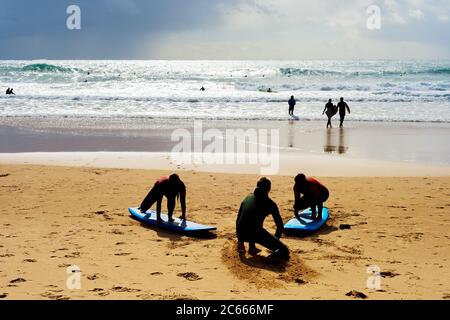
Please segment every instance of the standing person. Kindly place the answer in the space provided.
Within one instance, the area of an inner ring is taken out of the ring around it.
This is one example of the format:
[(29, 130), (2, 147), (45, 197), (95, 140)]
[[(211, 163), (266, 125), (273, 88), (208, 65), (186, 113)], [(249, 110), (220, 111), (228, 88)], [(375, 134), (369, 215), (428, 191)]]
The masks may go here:
[(293, 116), (294, 114), (294, 110), (296, 103), (296, 101), (294, 97), (295, 96), (291, 96), (290, 100), (288, 101), (289, 107), (289, 115)]
[(160, 216), (161, 214), (161, 206), (164, 195), (167, 199), (167, 206), (168, 210), (169, 222), (173, 222), (175, 220), (172, 218), (174, 209), (175, 209), (176, 201), (179, 197), (180, 200), (182, 213), (181, 219), (186, 220), (186, 189), (185, 185), (181, 180), (177, 174), (173, 174), (168, 177), (163, 177), (156, 182), (153, 187), (145, 198), (141, 204), (139, 208), (142, 213), (144, 213), (152, 207), (155, 202), (157, 203), (157, 219), (158, 223), (164, 222), (163, 221)]
[(338, 109), (339, 109), (340, 121), (340, 128), (343, 128), (343, 124), (346, 114), (346, 112), (347, 110), (350, 115), (350, 109), (348, 105), (344, 100), (341, 96), (340, 101), (337, 105)]
[[(261, 178), (258, 182), (254, 193), (246, 197), (243, 201), (240, 207), (236, 223), (236, 227), (238, 242), (238, 251), (245, 251), (245, 247), (244, 242), (249, 242), (249, 254), (256, 255), (260, 250), (256, 248), (255, 242), (273, 251), (271, 257), (285, 260), (289, 260), (289, 249), (279, 240), (283, 232), (284, 228), (283, 222), (276, 204), (269, 196), (271, 188), (271, 183), (269, 179), (265, 178)], [(277, 226), (275, 236), (272, 235), (263, 228), (264, 220), (270, 214), (271, 214)]]
[(6, 95), (9, 95), (10, 93), (10, 89), (8, 86), (8, 89), (6, 91)]
[(326, 112), (327, 118), (328, 116), (327, 129), (328, 127), (332, 128), (331, 120), (332, 118), (337, 112), (336, 106), (332, 103), (332, 99), (329, 99), (328, 103), (326, 104), (322, 114), (324, 115)]
[[(295, 178), (295, 183), (293, 188), (295, 201), (294, 204), (294, 211), (296, 218), (300, 220), (298, 212), (307, 208), (311, 208), (312, 214), (312, 219), (322, 220), (323, 203), (328, 200), (329, 196), (329, 190), (317, 180), (313, 178), (308, 178), (303, 174), (298, 174)], [(303, 197), (300, 196), (302, 193)], [(316, 206), (318, 209), (317, 211)]]

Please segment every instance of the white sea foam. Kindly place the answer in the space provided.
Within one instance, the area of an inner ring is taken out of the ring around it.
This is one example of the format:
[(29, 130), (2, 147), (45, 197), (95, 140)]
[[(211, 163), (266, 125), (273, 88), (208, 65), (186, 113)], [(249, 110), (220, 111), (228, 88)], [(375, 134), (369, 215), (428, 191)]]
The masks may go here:
[[(351, 119), (358, 121), (450, 122), (450, 61), (247, 61), (0, 61), (0, 88), (13, 87), (17, 96), (0, 96), (0, 116), (44, 116), (115, 117), (141, 117), (191, 119), (256, 119), (277, 120), (286, 119), (288, 97), (294, 95), (298, 101), (296, 112), (302, 119), (320, 120), (324, 104), (331, 97), (336, 104), (338, 97), (344, 96), (352, 109)], [(199, 91), (203, 85), (207, 91)]]

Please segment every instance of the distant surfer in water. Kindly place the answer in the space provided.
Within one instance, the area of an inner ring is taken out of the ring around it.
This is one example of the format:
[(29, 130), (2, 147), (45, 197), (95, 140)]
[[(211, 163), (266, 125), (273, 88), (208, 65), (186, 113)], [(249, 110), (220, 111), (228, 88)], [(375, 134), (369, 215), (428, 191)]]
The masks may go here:
[(167, 204), (169, 220), (171, 223), (175, 220), (172, 218), (174, 209), (175, 209), (176, 201), (179, 197), (180, 200), (182, 213), (181, 219), (186, 220), (186, 189), (185, 185), (181, 180), (177, 174), (173, 174), (168, 177), (163, 177), (156, 182), (153, 187), (143, 201), (140, 206), (140, 210), (143, 214), (152, 207), (155, 202), (157, 205), (156, 211), (157, 213), (157, 221), (160, 223), (164, 221), (161, 218), (161, 206), (164, 195), (167, 199)]
[(338, 109), (339, 109), (340, 121), (340, 128), (343, 128), (343, 124), (346, 114), (346, 112), (347, 110), (350, 115), (350, 109), (348, 105), (344, 100), (341, 96), (340, 101), (337, 105)]
[(288, 101), (289, 107), (289, 115), (294, 116), (294, 109), (296, 104), (296, 100), (295, 100), (294, 96), (291, 96), (290, 100)]
[[(294, 213), (297, 219), (299, 219), (299, 211), (304, 209), (311, 208), (312, 215), (312, 219), (317, 220), (322, 220), (323, 203), (329, 199), (329, 193), (328, 189), (317, 180), (313, 178), (308, 178), (303, 174), (298, 174), (295, 178), (295, 183), (293, 188), (295, 201), (294, 204)], [(316, 206), (318, 209), (317, 211)]]
[(6, 91), (6, 95), (15, 95), (14, 91), (13, 93), (13, 88), (8, 88)]
[(333, 116), (337, 113), (337, 107), (332, 103), (332, 99), (329, 99), (328, 103), (326, 104), (322, 114), (326, 114), (328, 118), (327, 127), (328, 129), (328, 127), (332, 128), (331, 120)]
[[(289, 260), (289, 249), (279, 240), (284, 230), (284, 225), (277, 206), (275, 202), (269, 198), (269, 194), (271, 187), (271, 183), (269, 179), (265, 178), (261, 178), (258, 182), (253, 194), (246, 197), (241, 204), (236, 223), (236, 227), (238, 242), (238, 250), (241, 252), (245, 251), (245, 242), (249, 242), (249, 254), (255, 255), (262, 250), (257, 249), (255, 243), (257, 243), (271, 250), (272, 252), (271, 257), (285, 260)], [(271, 213), (277, 227), (275, 237), (263, 228), (264, 220)]]
[(201, 91), (206, 91), (205, 87), (203, 85), (200, 90)]

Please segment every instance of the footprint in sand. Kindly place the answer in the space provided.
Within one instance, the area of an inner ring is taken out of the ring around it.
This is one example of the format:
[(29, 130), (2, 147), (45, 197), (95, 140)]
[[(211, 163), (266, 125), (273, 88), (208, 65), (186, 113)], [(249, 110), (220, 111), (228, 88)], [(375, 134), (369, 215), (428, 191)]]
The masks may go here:
[(380, 275), (385, 278), (391, 278), (395, 277), (399, 275), (400, 274), (389, 271), (383, 271), (385, 272), (380, 272)]
[(99, 274), (92, 274), (94, 275), (89, 275), (88, 274), (87, 279), (92, 281), (97, 279), (99, 278)]
[(113, 254), (116, 256), (127, 256), (131, 255), (131, 253), (121, 252), (123, 253), (119, 253)]
[(34, 263), (35, 263), (38, 261), (34, 259), (26, 259), (24, 260), (23, 261), (23, 262)]
[(183, 273), (178, 273), (177, 276), (182, 277), (189, 281), (197, 281), (203, 279), (200, 276), (195, 273), (191, 272), (187, 272)]
[(163, 275), (163, 273), (161, 272), (153, 272), (149, 274), (153, 276), (158, 275)]
[(0, 174), (0, 178), (7, 177), (11, 175), (8, 173), (4, 174)]
[(26, 282), (26, 279), (22, 278), (18, 278), (13, 280), (12, 280), (9, 282), (13, 284), (17, 283), (21, 283)]
[(134, 289), (125, 287), (117, 286), (116, 286), (111, 289), (111, 290), (117, 292), (125, 292), (129, 293), (134, 292), (139, 292), (142, 290), (138, 289)]
[(70, 298), (62, 295), (55, 294), (50, 292), (46, 292), (46, 293), (41, 294), (41, 296), (52, 300), (70, 300)]
[(352, 297), (355, 298), (366, 299), (367, 297), (367, 295), (362, 292), (356, 291), (357, 290), (353, 290), (351, 291), (347, 293), (346, 292), (346, 296)]

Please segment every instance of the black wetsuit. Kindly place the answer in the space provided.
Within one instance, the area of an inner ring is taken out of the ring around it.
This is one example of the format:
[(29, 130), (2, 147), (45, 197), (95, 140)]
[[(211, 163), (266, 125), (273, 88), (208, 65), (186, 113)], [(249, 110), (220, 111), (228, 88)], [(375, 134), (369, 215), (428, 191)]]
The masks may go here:
[(168, 177), (163, 177), (155, 183), (153, 187), (145, 198), (142, 202), (140, 206), (140, 211), (145, 212), (151, 208), (155, 202), (157, 205), (157, 210), (158, 217), (161, 212), (161, 208), (162, 200), (164, 196), (167, 198), (168, 215), (171, 219), (176, 203), (176, 199), (179, 194), (182, 211), (185, 214), (186, 206), (185, 198), (186, 196), (186, 189), (184, 183), (180, 181), (180, 185), (178, 189), (173, 186), (170, 181)]
[[(278, 251), (282, 255), (289, 256), (289, 249), (279, 240), (284, 230), (283, 222), (276, 203), (267, 196), (261, 193), (259, 189), (257, 188), (254, 193), (245, 198), (240, 207), (236, 223), (237, 236), (239, 242), (246, 242), (257, 243), (273, 251)], [(272, 235), (263, 228), (264, 219), (270, 214), (271, 214), (277, 226), (277, 228), (275, 236)]]
[(325, 109), (324, 111), (326, 114), (328, 118), (327, 127), (332, 127), (331, 120), (332, 117), (336, 114), (336, 110), (334, 104), (330, 102), (329, 102), (325, 105)]
[(289, 115), (293, 115), (294, 111), (294, 108), (296, 104), (296, 100), (293, 98), (292, 98), (288, 101), (289, 107)]
[(340, 125), (342, 128), (344, 120), (346, 115), (346, 111), (350, 112), (350, 109), (347, 103), (343, 101), (341, 101), (337, 104), (338, 110), (339, 108), (340, 121)]

